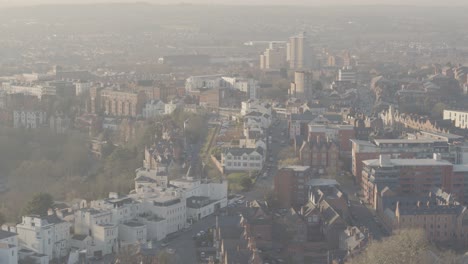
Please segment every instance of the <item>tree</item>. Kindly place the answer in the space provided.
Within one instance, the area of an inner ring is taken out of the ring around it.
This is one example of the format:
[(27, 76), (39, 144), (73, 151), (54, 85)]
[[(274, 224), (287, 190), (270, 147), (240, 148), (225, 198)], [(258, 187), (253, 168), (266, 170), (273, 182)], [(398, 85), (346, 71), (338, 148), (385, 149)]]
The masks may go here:
[(431, 117), (436, 118), (441, 118), (443, 116), (443, 112), (446, 107), (445, 104), (439, 102), (432, 107), (431, 112)]
[(293, 158), (290, 158), (279, 160), (279, 166), (281, 167), (295, 165), (299, 165), (300, 163), (300, 162), (299, 158), (295, 158), (297, 157)]
[(250, 188), (252, 184), (253, 183), (251, 178), (249, 177), (243, 177), (240, 182), (240, 184), (244, 190), (246, 190)]
[(0, 225), (4, 224), (5, 222), (5, 217), (0, 211)]
[(425, 234), (424, 230), (420, 229), (406, 229), (398, 231), (398, 233), (380, 242), (372, 242), (362, 254), (350, 260), (350, 264), (372, 264), (376, 263), (397, 264), (403, 263), (408, 264), (431, 263), (459, 263), (453, 253), (449, 251), (441, 252), (431, 245)]
[(43, 216), (47, 215), (48, 209), (50, 209), (53, 205), (53, 198), (50, 194), (46, 193), (39, 193), (35, 195), (34, 196), (31, 201), (29, 201), (24, 209), (24, 214), (29, 215), (38, 215)]

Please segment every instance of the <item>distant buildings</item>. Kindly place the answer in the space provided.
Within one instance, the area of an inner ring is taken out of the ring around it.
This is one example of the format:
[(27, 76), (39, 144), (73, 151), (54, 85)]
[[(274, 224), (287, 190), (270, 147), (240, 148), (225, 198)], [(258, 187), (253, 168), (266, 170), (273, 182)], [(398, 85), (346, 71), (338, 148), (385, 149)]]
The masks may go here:
[(146, 99), (144, 93), (138, 93), (127, 91), (122, 91), (114, 90), (107, 88), (100, 91), (100, 97), (101, 101), (100, 104), (104, 113), (107, 115), (115, 116), (130, 117), (136, 117), (141, 114)]
[(204, 75), (202, 76), (192, 76), (186, 79), (185, 84), (185, 88), (187, 92), (193, 92), (200, 89), (210, 89), (217, 88), (221, 87), (221, 80), (222, 75)]
[(306, 34), (307, 33), (303, 32), (295, 36), (290, 37), (289, 41), (287, 45), (287, 59), (289, 62), (289, 69), (302, 69), (307, 68), (308, 64), (307, 62), (309, 54), (309, 48)]
[(356, 81), (356, 73), (354, 69), (350, 66), (349, 66), (339, 70), (338, 77), (338, 81), (345, 82), (355, 83)]
[(286, 66), (286, 46), (285, 42), (270, 42), (268, 47), (260, 56), (260, 69), (265, 70), (278, 70)]
[(466, 129), (468, 128), (468, 111), (447, 110), (444, 110), (443, 113), (443, 119), (446, 120), (450, 120), (454, 122), (455, 127), (459, 128)]
[(47, 113), (44, 111), (36, 111), (20, 110), (16, 110), (14, 111), (13, 112), (13, 128), (17, 128), (36, 129), (46, 124), (47, 120)]
[(300, 71), (295, 71), (294, 78), (294, 82), (291, 83), (290, 92), (290, 96), (297, 98), (301, 98), (301, 99), (305, 100), (312, 97), (313, 95), (313, 86), (314, 84), (312, 72)]

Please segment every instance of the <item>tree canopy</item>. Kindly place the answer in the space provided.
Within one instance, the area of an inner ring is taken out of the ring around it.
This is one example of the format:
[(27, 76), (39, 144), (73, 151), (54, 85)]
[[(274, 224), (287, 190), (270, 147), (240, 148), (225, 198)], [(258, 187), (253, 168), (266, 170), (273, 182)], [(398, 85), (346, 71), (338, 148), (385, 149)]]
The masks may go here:
[(36, 215), (43, 216), (47, 215), (48, 210), (52, 207), (54, 202), (53, 198), (50, 194), (46, 193), (38, 193), (29, 201), (24, 209), (24, 214), (27, 215)]

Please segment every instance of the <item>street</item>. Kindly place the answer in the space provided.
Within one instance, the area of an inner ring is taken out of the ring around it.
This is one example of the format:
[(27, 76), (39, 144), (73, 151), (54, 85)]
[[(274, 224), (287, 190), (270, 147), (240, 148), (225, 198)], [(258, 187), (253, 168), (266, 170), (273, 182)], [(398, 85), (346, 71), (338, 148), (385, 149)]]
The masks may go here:
[[(200, 231), (205, 231), (209, 228), (215, 226), (216, 220), (215, 216), (211, 215), (197, 222), (192, 225), (191, 230), (180, 233), (178, 236), (169, 241), (167, 248), (175, 249), (175, 259), (177, 264), (188, 264), (197, 263), (197, 258), (198, 260), (195, 244), (193, 237)], [(161, 247), (161, 241), (156, 244), (159, 247)]]
[[(257, 179), (256, 183), (253, 188), (244, 194), (243, 195), (247, 198), (245, 199), (251, 201), (254, 200), (263, 200), (265, 192), (273, 189), (274, 179), (278, 169), (278, 154), (282, 148), (288, 146), (280, 143), (283, 139), (288, 143), (286, 134), (281, 135), (287, 127), (287, 120), (279, 119), (279, 124), (271, 126), (269, 135), (271, 135), (272, 139), (272, 143), (268, 145), (268, 155), (265, 166), (267, 169), (263, 171), (267, 171), (266, 177), (262, 177), (263, 173)], [(270, 162), (270, 158), (273, 158), (273, 162)]]

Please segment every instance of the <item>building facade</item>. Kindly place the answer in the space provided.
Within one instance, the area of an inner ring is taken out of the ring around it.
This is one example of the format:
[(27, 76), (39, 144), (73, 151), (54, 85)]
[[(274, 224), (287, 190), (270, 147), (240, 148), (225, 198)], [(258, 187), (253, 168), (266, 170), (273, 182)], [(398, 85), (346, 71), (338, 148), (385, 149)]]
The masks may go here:
[(287, 208), (301, 206), (308, 202), (308, 191), (307, 184), (311, 177), (311, 170), (309, 166), (288, 166), (280, 169), (277, 173), (274, 179), (274, 191), (278, 198), (279, 202), (281, 208)]
[(71, 224), (60, 219), (54, 214), (45, 217), (31, 216), (22, 216), (22, 222), (15, 227), (18, 234), (19, 245), (24, 248), (31, 250), (37, 253), (47, 255), (50, 260), (56, 259), (60, 259), (68, 255), (70, 247), (69, 246)]

